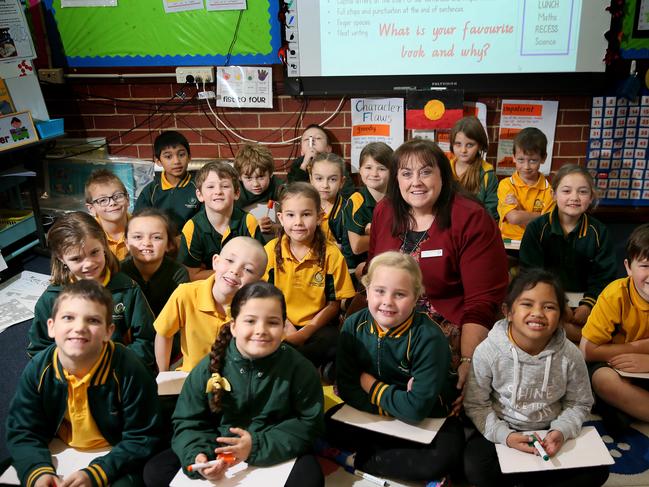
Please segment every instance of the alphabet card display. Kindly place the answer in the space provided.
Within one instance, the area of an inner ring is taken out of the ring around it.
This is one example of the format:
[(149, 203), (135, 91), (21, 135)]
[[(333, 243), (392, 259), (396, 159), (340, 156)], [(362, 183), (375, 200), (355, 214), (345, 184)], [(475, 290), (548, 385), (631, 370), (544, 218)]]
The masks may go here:
[(13, 147), (26, 144), (38, 140), (37, 134), (33, 124), (30, 112), (27, 111), (23, 112), (18, 112), (0, 116), (0, 151)]
[(613, 96), (598, 96), (593, 98), (587, 157), (587, 167), (595, 179), (602, 205), (635, 206), (649, 206), (649, 169), (647, 162), (649, 143), (649, 96), (643, 96), (631, 101)]

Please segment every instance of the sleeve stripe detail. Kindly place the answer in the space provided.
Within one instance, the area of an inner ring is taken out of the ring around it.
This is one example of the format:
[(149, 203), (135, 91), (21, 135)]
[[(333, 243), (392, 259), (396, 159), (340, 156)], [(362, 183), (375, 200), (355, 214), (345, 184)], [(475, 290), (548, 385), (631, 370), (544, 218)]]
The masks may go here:
[(26, 480), (27, 486), (31, 486), (37, 479), (39, 477), (43, 475), (51, 473), (51, 474), (56, 475), (56, 471), (53, 467), (48, 465), (49, 466), (45, 466), (37, 468), (30, 473)]

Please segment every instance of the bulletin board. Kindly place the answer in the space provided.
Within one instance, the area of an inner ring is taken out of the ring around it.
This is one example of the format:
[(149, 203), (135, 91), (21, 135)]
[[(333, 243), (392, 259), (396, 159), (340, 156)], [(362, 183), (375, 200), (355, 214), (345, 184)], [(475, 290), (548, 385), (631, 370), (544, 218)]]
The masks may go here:
[(612, 96), (598, 96), (593, 98), (588, 148), (587, 167), (595, 179), (600, 198), (600, 205), (631, 206), (649, 206), (649, 168), (647, 164), (647, 156), (649, 152), (649, 96), (642, 96), (632, 101)]
[(649, 58), (649, 0), (626, 0), (624, 7), (624, 14), (622, 22), (622, 38), (620, 44), (620, 52), (622, 57), (628, 59), (645, 59)]
[[(119, 0), (117, 7), (95, 7), (61, 8), (61, 0), (44, 0), (48, 33), (56, 60), (70, 67), (161, 66), (204, 65), (224, 65), (227, 59), (229, 65), (272, 64), (278, 62), (277, 52), (281, 44), (281, 32), (278, 17), (278, 0), (248, 0), (246, 11), (218, 11), (196, 10), (181, 12), (165, 13), (162, 0)], [(228, 52), (231, 47), (232, 51), (228, 61)]]

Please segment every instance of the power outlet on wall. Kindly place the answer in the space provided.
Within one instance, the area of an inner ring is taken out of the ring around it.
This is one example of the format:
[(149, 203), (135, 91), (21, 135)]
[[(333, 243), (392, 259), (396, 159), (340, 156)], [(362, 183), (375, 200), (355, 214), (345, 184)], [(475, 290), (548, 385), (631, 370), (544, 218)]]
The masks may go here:
[[(201, 67), (176, 67), (176, 79), (178, 83), (184, 83), (188, 82), (193, 83), (212, 83), (214, 80), (214, 67), (210, 66), (205, 66)], [(193, 78), (188, 79), (189, 75)]]
[(38, 76), (39, 80), (47, 83), (60, 84), (64, 84), (64, 76), (62, 68), (54, 68), (50, 69), (38, 69)]

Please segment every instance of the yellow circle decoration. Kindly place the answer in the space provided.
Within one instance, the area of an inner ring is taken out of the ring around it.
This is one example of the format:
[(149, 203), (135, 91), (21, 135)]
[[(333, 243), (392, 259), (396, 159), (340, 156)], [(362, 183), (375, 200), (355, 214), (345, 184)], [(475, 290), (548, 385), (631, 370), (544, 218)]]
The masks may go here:
[(436, 100), (431, 100), (427, 102), (424, 108), (424, 116), (430, 120), (439, 120), (444, 115), (445, 111), (445, 106), (443, 102), (435, 99)]

